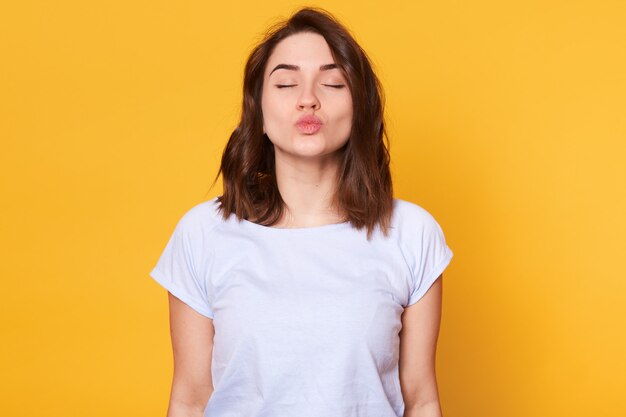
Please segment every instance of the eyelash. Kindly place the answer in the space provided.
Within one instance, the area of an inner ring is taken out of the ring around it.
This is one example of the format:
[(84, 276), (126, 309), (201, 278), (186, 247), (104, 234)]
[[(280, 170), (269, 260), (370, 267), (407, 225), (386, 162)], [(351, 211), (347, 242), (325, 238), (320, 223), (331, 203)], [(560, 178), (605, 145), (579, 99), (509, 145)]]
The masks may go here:
[[(323, 84), (326, 86), (338, 89), (344, 88), (346, 86), (344, 85), (333, 85)], [(280, 89), (283, 88), (289, 88), (297, 85), (276, 85), (276, 87)]]

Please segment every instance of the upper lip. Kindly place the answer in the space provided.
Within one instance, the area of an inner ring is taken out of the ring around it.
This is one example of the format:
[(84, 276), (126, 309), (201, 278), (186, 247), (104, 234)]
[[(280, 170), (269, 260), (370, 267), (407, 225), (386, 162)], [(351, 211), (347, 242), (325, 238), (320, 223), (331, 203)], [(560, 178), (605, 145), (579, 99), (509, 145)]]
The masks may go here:
[(322, 121), (316, 116), (312, 114), (302, 115), (297, 121), (296, 124), (322, 124)]

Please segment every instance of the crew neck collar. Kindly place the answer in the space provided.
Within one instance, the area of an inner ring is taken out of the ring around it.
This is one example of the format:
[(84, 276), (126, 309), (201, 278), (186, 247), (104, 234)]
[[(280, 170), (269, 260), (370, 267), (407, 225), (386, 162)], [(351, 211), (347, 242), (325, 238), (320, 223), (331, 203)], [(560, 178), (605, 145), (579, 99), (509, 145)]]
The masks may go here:
[(266, 226), (244, 219), (236, 220), (244, 227), (250, 230), (258, 231), (260, 233), (287, 234), (314, 233), (342, 229), (350, 227), (351, 225), (349, 221), (345, 221), (340, 223), (335, 223), (315, 226), (290, 228)]

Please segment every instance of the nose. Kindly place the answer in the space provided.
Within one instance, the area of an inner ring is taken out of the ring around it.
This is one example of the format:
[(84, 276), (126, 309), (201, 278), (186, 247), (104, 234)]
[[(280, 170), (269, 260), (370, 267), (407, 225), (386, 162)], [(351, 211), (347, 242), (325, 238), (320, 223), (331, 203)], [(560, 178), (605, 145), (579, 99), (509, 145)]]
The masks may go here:
[(300, 95), (299, 95), (297, 104), (299, 109), (303, 109), (311, 107), (315, 109), (320, 109), (320, 103), (318, 98), (314, 91), (315, 85), (312, 85), (304, 85)]

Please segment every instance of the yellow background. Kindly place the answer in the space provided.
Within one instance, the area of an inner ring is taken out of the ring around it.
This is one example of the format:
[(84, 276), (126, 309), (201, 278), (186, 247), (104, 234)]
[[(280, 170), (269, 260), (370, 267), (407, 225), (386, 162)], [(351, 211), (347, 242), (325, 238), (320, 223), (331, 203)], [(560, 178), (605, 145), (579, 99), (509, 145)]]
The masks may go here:
[[(396, 196), (422, 205), (438, 219), (456, 256), (444, 276), (444, 307), (437, 362), (443, 416), (485, 417), (576, 416), (625, 416), (626, 375), (625, 298), (626, 174), (626, 4), (622, 1), (437, 1), (392, 2), (334, 1), (307, 3), (327, 8), (348, 26), (371, 58), (385, 88)], [(2, 415), (13, 416), (165, 416), (172, 371), (166, 292), (148, 276), (180, 216), (193, 205), (221, 193), (221, 181), (209, 191), (225, 143), (239, 116), (243, 66), (248, 53), (267, 26), (306, 3), (279, 1), (214, 3), (205, 1), (18, 1), (0, 5), (0, 114), (2, 333), (0, 353)]]

